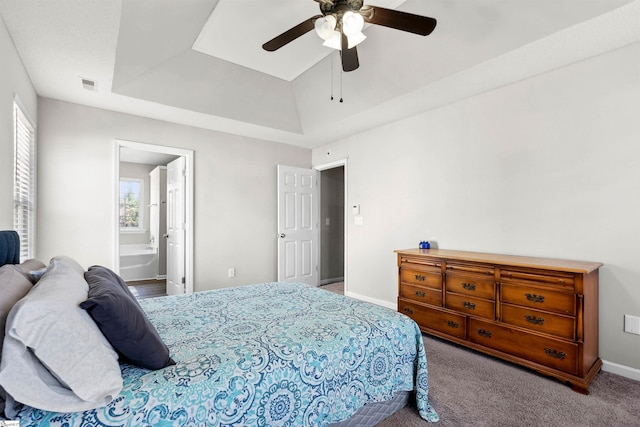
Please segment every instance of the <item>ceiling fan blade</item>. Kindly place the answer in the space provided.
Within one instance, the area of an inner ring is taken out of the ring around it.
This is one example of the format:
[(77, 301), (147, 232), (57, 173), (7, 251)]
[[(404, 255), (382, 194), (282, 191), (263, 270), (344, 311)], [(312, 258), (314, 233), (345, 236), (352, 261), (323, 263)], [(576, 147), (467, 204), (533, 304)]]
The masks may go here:
[(346, 35), (342, 34), (341, 41), (341, 55), (343, 71), (347, 72), (352, 71), (358, 68), (359, 66), (357, 51), (355, 46), (348, 50), (348, 40)]
[(280, 48), (301, 36), (314, 29), (315, 21), (323, 15), (316, 15), (306, 20), (263, 44), (263, 49), (267, 51), (274, 51)]
[(429, 35), (435, 29), (437, 21), (433, 18), (422, 16), (400, 11), (373, 6), (365, 6), (360, 11), (364, 18), (365, 22), (371, 23), (396, 29), (424, 36)]

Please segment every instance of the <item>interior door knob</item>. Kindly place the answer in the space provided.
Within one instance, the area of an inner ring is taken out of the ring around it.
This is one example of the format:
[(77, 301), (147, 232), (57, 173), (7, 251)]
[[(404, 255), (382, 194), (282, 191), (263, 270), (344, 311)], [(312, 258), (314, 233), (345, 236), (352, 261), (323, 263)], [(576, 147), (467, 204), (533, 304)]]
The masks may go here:
[(286, 234), (284, 233), (282, 233), (278, 236), (281, 238), (285, 238), (286, 236)]

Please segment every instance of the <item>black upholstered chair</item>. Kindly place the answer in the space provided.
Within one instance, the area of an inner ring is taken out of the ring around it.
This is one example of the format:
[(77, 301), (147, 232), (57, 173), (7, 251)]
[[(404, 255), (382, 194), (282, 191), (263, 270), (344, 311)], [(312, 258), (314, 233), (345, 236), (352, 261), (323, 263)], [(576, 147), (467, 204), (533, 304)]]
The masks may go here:
[(7, 264), (20, 264), (20, 244), (18, 232), (11, 230), (0, 231), (0, 266)]

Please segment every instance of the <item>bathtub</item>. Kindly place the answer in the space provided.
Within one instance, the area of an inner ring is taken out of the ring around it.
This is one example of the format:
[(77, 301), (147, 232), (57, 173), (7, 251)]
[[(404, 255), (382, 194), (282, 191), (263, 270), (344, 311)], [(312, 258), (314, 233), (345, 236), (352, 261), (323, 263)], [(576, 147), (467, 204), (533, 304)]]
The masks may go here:
[(155, 279), (158, 277), (158, 267), (159, 263), (158, 248), (147, 244), (120, 245), (120, 276), (126, 281), (131, 281)]

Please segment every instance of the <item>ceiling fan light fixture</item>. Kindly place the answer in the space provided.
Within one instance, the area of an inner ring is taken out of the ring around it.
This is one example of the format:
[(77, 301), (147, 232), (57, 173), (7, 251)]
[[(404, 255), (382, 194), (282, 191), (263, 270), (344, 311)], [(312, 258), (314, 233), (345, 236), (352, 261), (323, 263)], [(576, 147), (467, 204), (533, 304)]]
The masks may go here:
[(344, 33), (347, 37), (354, 36), (359, 33), (361, 33), (364, 26), (364, 20), (363, 16), (359, 13), (349, 11), (343, 14), (342, 21), (342, 28)]
[(316, 33), (324, 40), (327, 40), (334, 37), (335, 30), (337, 23), (335, 16), (331, 15), (327, 15), (317, 19), (314, 24)]
[(348, 49), (350, 49), (356, 46), (366, 39), (366, 37), (362, 32), (358, 32), (358, 33), (351, 35), (347, 35), (348, 43)]
[(327, 38), (323, 44), (323, 45), (337, 50), (341, 50), (341, 36), (340, 32), (336, 31), (334, 31), (332, 36), (328, 39)]

